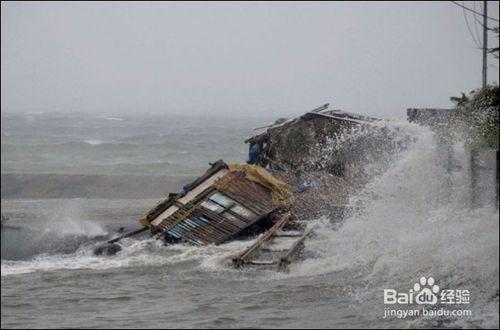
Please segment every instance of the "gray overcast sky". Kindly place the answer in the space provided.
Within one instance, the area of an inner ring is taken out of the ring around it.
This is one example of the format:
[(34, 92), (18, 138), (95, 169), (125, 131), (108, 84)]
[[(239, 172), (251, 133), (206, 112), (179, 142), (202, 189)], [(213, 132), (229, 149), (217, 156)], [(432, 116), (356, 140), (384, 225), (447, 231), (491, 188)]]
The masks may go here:
[[(481, 80), (481, 54), (468, 32), (462, 9), (449, 2), (305, 3), (179, 3), (57, 3), (1, 2), (1, 111), (85, 111), (112, 114), (142, 112), (270, 116), (298, 114), (327, 102), (344, 110), (384, 117), (403, 117), (407, 107), (450, 107), (449, 97), (479, 87)], [(489, 56), (489, 82), (498, 82), (498, 61)], [(498, 17), (498, 1), (489, 2), (490, 16)], [(472, 33), (476, 27), (472, 15), (468, 15)], [(498, 39), (491, 35), (490, 44), (498, 44)], [(466, 0), (465, 5), (474, 8), (474, 2)], [(479, 11), (481, 1), (475, 4)]]

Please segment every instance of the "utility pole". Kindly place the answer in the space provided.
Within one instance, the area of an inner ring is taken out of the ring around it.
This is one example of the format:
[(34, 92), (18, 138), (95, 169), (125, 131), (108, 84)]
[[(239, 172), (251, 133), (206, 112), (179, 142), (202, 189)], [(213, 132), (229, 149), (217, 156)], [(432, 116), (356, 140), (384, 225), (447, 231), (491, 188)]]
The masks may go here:
[(483, 1), (483, 46), (482, 48), (483, 52), (482, 73), (482, 88), (485, 88), (487, 84), (487, 28), (487, 1)]

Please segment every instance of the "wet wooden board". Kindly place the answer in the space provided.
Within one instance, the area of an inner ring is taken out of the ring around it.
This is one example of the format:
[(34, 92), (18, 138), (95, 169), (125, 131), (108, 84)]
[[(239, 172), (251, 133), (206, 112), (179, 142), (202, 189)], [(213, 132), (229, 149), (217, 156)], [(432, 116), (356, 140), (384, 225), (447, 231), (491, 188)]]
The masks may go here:
[[(291, 232), (290, 235), (286, 235), (286, 231), (283, 231), (279, 228), (282, 224), (278, 222), (274, 227), (269, 230), (253, 244), (238, 255), (239, 256), (233, 258), (233, 265), (237, 268), (247, 265), (268, 267), (277, 265), (277, 269), (281, 271), (287, 271), (290, 264), (298, 257), (305, 247), (305, 240), (312, 231), (303, 232), (298, 237), (296, 231)], [(299, 237), (298, 239), (294, 238)]]

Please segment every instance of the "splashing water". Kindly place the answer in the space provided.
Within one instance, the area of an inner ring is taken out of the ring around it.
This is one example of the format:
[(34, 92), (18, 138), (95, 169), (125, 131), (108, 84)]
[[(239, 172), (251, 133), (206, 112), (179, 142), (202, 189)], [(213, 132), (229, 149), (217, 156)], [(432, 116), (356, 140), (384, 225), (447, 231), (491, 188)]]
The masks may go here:
[(85, 217), (82, 213), (83, 206), (81, 200), (63, 200), (58, 203), (52, 205), (41, 210), (36, 209), (40, 218), (34, 219), (30, 218), (25, 221), (21, 227), (16, 226), (14, 231), (7, 228), (2, 230), (2, 268), (5, 260), (24, 260), (36, 258), (40, 255), (71, 254), (78, 250), (81, 245), (93, 240), (104, 238), (108, 235), (108, 231), (104, 228), (103, 224)]
[(44, 222), (44, 230), (47, 232), (53, 233), (59, 236), (68, 236), (73, 235), (78, 236), (82, 236), (90, 238), (98, 236), (104, 236), (108, 234), (107, 230), (100, 223), (85, 218), (82, 213), (82, 200), (68, 200), (62, 205), (55, 206), (52, 210), (49, 210), (51, 217)]
[(498, 325), (499, 231), (498, 210), (494, 204), (475, 209), (468, 208), (467, 174), (463, 170), (450, 176), (443, 165), (442, 151), (435, 145), (432, 132), (419, 126), (405, 124), (399, 126), (405, 134), (415, 137), (414, 141), (384, 173), (374, 179), (358, 194), (351, 198), (351, 203), (360, 210), (345, 221), (339, 230), (332, 229), (326, 218), (317, 220), (317, 238), (308, 242), (308, 249), (319, 253), (320, 257), (306, 260), (293, 266), (291, 276), (306, 276), (336, 273), (340, 276), (358, 276), (359, 280), (352, 293), (356, 300), (368, 308), (364, 312), (380, 316), (380, 310), (373, 311), (373, 306), (382, 306), (382, 289), (391, 288), (407, 290), (419, 277), (431, 275), (438, 279), (442, 287), (470, 289), (476, 308), (483, 310), (482, 321), (485, 311), (490, 314), (488, 322), (480, 326)]
[[(167, 267), (171, 269), (187, 263), (204, 273), (230, 275), (232, 279), (263, 281), (289, 279), (305, 279), (323, 276), (329, 281), (339, 281), (362, 312), (372, 318), (379, 318), (381, 314), (374, 306), (382, 306), (382, 291), (387, 288), (406, 290), (421, 276), (433, 276), (441, 287), (466, 288), (471, 291), (471, 301), (478, 317), (474, 326), (493, 327), (498, 326), (499, 223), (497, 205), (488, 205), (475, 209), (468, 208), (468, 179), (465, 168), (450, 175), (446, 170), (441, 150), (436, 146), (432, 132), (425, 128), (407, 123), (390, 123), (387, 127), (404, 136), (408, 144), (403, 152), (388, 157), (386, 162), (368, 164), (377, 176), (351, 199), (350, 203), (358, 211), (345, 220), (341, 228), (334, 228), (326, 218), (311, 220), (311, 226), (315, 226), (315, 236), (306, 241), (306, 256), (309, 251), (314, 256), (291, 265), (289, 274), (232, 270), (227, 259), (249, 245), (250, 241), (237, 241), (219, 246), (197, 247), (182, 245), (164, 247), (160, 241), (151, 239), (143, 240), (128, 239), (123, 242), (123, 250), (113, 257), (97, 257), (92, 255), (92, 246), (83, 244), (72, 254), (39, 255), (32, 260), (16, 261), (2, 261), (2, 276), (60, 269), (91, 269), (98, 270), (125, 267)], [(79, 221), (78, 208), (64, 208), (59, 219), (65, 219), (63, 227), (56, 220), (50, 230), (57, 230), (60, 235), (85, 235), (89, 237), (108, 234), (99, 224)], [(458, 158), (462, 157), (463, 148), (456, 146), (455, 151)], [(455, 326), (468, 326), (457, 320)]]

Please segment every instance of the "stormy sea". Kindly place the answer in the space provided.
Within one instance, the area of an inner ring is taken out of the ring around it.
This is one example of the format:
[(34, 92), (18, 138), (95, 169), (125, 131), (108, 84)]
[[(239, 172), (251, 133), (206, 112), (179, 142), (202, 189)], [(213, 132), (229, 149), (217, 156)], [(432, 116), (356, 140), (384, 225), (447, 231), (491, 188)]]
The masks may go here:
[[(252, 239), (231, 242), (217, 246), (201, 247), (180, 244), (168, 246), (145, 235), (122, 240), (123, 249), (116, 256), (96, 256), (91, 252), (102, 241), (117, 236), (119, 231), (137, 229), (139, 216), (170, 192), (175, 192), (206, 170), (208, 163), (222, 159), (228, 162), (245, 162), (248, 147), (242, 142), (253, 133), (253, 128), (271, 123), (275, 118), (190, 117), (150, 115), (124, 116), (48, 113), (3, 114), (1, 124), (1, 214), (8, 219), (1, 232), (1, 328), (137, 328), (141, 327), (156, 328), (266, 328), (400, 328), (499, 328), (499, 216), (493, 190), (482, 189), (483, 201), (478, 208), (471, 208), (464, 149), (458, 144), (453, 153), (457, 164), (451, 174), (443, 165), (442, 153), (429, 129), (405, 122), (391, 121), (385, 125), (412, 138), (407, 148), (383, 164), (369, 164), (378, 174), (349, 200), (355, 210), (340, 226), (333, 226), (327, 217), (311, 218), (308, 224), (315, 232), (306, 242), (304, 257), (291, 265), (288, 272), (265, 269), (233, 269), (229, 258), (249, 245)], [(468, 292), (468, 299), (448, 309), (471, 311), (468, 315), (422, 316), (386, 315), (386, 309), (396, 306), (384, 304), (384, 290), (390, 289), (408, 293), (422, 277), (431, 278), (442, 289)]]

